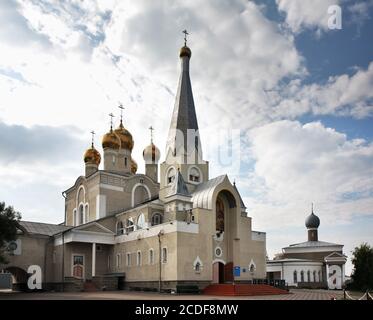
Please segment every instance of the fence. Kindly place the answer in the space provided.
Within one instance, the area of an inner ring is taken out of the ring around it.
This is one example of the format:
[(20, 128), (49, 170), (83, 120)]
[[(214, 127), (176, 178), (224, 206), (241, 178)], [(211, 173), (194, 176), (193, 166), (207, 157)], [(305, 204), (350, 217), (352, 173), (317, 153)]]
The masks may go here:
[(373, 297), (371, 293), (367, 290), (364, 294), (364, 295), (359, 298), (355, 298), (350, 295), (346, 290), (344, 290), (343, 295), (344, 300), (373, 300)]

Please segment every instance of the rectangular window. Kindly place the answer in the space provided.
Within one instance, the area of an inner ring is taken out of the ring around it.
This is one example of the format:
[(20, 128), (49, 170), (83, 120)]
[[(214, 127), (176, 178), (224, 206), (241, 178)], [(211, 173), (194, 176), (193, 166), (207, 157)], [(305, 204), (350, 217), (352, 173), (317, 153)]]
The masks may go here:
[(142, 262), (141, 260), (142, 256), (141, 258), (141, 252), (137, 252), (137, 266), (141, 266)]
[(120, 268), (121, 263), (120, 254), (117, 254), (116, 257), (116, 267), (119, 268)]
[(154, 264), (154, 250), (151, 249), (149, 252), (149, 263), (150, 265)]
[(167, 263), (168, 257), (167, 248), (163, 248), (162, 251), (162, 263)]

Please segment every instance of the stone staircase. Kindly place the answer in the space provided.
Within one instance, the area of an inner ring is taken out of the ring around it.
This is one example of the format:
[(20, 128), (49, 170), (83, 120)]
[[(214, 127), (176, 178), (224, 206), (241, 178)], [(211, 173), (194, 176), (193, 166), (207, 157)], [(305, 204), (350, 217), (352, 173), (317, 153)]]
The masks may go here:
[(94, 283), (90, 280), (86, 280), (84, 283), (84, 284), (83, 288), (84, 292), (93, 292), (98, 291), (98, 290)]
[(262, 284), (213, 284), (208, 286), (203, 290), (203, 294), (207, 295), (228, 296), (253, 296), (274, 295), (289, 294), (289, 292), (285, 290), (268, 285)]

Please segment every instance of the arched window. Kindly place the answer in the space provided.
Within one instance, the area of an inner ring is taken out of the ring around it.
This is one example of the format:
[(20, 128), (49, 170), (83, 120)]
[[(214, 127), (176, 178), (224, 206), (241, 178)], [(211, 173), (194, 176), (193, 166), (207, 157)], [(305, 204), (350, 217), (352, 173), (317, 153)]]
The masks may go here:
[(161, 224), (163, 219), (162, 220), (162, 215), (159, 213), (154, 213), (151, 220), (151, 225), (153, 226)]
[(294, 270), (293, 277), (293, 282), (296, 283), (298, 282), (298, 277), (297, 272), (298, 271)]
[(194, 182), (200, 182), (200, 172), (196, 167), (192, 167), (189, 171), (189, 181)]
[(141, 266), (142, 262), (142, 258), (141, 253), (139, 250), (137, 253), (137, 266)]
[(317, 282), (316, 277), (316, 272), (314, 269), (313, 274), (313, 282)]
[(196, 272), (200, 272), (200, 270), (201, 266), (199, 262), (197, 262), (195, 266), (195, 270)]
[(134, 230), (134, 224), (133, 219), (131, 216), (128, 220), (127, 218), (126, 225), (126, 229), (127, 233), (135, 231)]
[(162, 263), (167, 263), (168, 257), (167, 248), (163, 248), (162, 251)]
[(79, 210), (79, 224), (83, 224), (84, 222), (84, 209), (83, 205), (80, 205)]
[(166, 180), (167, 178), (167, 184), (171, 184), (173, 181), (175, 177), (176, 173), (175, 169), (172, 167), (168, 170)]
[(140, 185), (139, 184), (136, 188), (135, 186), (134, 195), (134, 199), (133, 197), (134, 202), (133, 206), (146, 202), (149, 198), (150, 197), (148, 191), (144, 186)]
[(121, 222), (120, 220), (117, 224), (117, 235), (123, 235), (124, 233), (124, 228), (122, 220)]
[(74, 209), (73, 212), (73, 225), (76, 226), (78, 225), (78, 218), (76, 209)]
[(88, 223), (89, 221), (89, 208), (88, 203), (85, 207), (85, 223)]
[(146, 224), (145, 226), (145, 217), (143, 213), (140, 213), (140, 214), (137, 219), (137, 229), (141, 229), (145, 228)]
[(224, 226), (225, 222), (224, 221), (224, 205), (221, 199), (219, 197), (216, 202), (216, 230), (222, 232), (224, 231)]
[(151, 249), (149, 251), (149, 263), (150, 265), (154, 264), (154, 251), (155, 250)]
[(127, 266), (131, 266), (131, 253), (127, 253), (126, 256), (126, 264)]
[(304, 282), (304, 272), (302, 269), (301, 274), (301, 282)]
[(310, 282), (311, 282), (310, 270), (308, 270), (307, 273), (307, 281)]
[(121, 259), (120, 254), (117, 254), (116, 257), (116, 265), (117, 269), (119, 269), (121, 264)]

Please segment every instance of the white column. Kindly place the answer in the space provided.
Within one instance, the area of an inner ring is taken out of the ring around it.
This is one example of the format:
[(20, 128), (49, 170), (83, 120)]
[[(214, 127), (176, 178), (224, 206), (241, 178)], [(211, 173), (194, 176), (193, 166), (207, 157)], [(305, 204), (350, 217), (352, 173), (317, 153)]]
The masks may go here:
[(326, 264), (326, 281), (328, 289), (330, 289), (329, 276), (329, 266), (330, 265)]
[(92, 243), (92, 277), (95, 277), (96, 267), (96, 243)]

